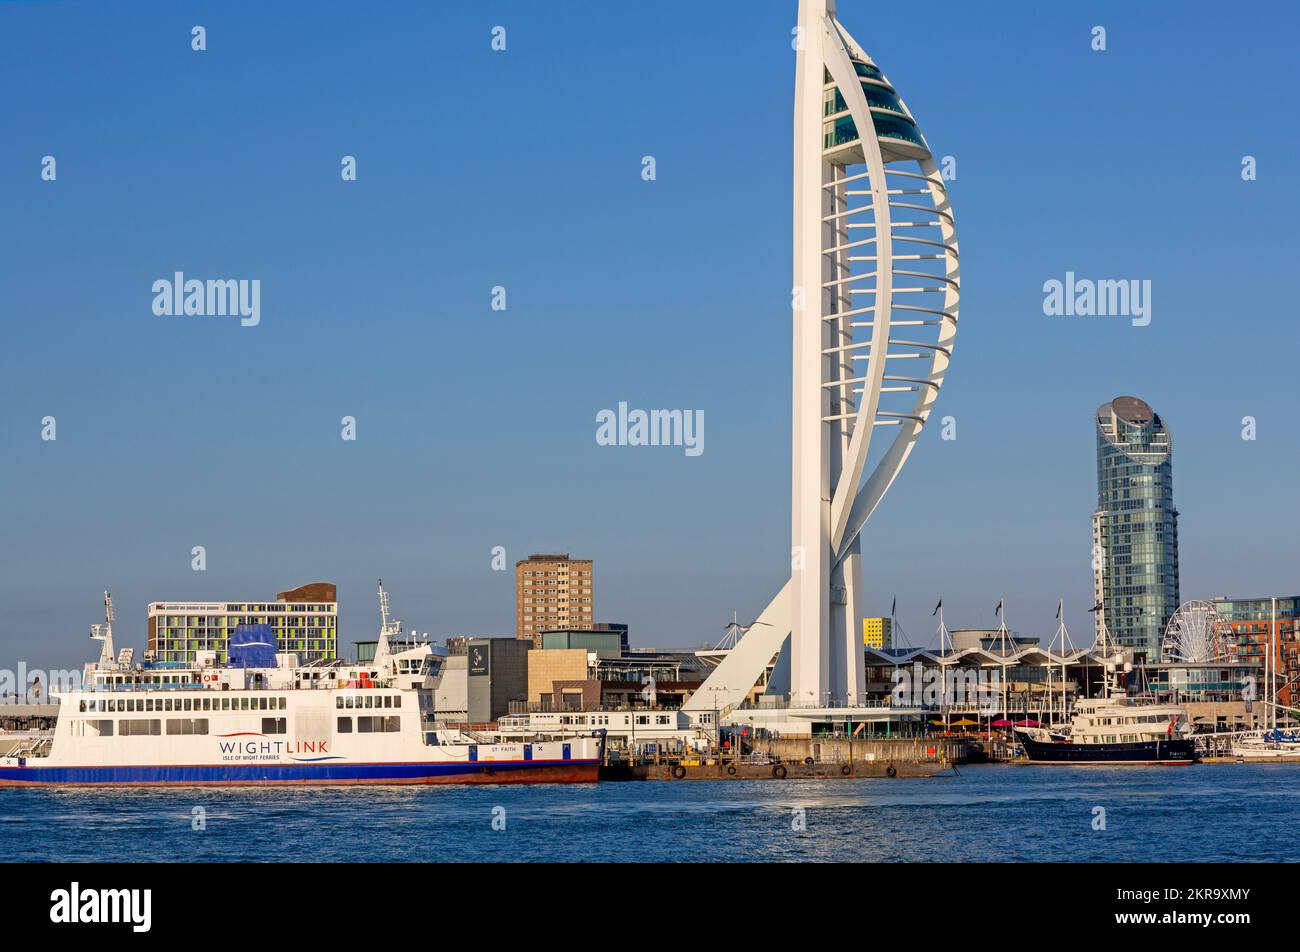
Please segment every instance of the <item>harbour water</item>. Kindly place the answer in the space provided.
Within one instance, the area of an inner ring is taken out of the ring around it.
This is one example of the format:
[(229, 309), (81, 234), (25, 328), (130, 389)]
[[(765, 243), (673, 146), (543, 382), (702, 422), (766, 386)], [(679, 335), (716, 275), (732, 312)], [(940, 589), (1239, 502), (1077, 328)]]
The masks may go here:
[(1300, 764), (1226, 765), (1179, 767), (971, 767), (935, 779), (604, 783), (593, 785), (452, 787), (0, 789), (0, 857), (9, 861), (735, 861), (1281, 861), (1293, 859), (1290, 843), (1300, 820), (1300, 799), (1293, 796)]

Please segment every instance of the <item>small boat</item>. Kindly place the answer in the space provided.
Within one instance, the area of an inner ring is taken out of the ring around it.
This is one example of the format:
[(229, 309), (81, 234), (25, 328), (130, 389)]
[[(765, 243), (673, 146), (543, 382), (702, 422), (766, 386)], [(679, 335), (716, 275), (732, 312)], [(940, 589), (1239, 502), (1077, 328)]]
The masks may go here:
[(1257, 733), (1240, 736), (1232, 745), (1232, 755), (1240, 761), (1293, 759), (1300, 759), (1300, 737), (1296, 733), (1273, 729)]
[(1173, 704), (1139, 703), (1118, 692), (1107, 698), (1078, 700), (1071, 724), (1065, 729), (1017, 728), (1016, 733), (1030, 761), (1036, 763), (1074, 764), (1190, 764), (1199, 759), (1185, 708)]

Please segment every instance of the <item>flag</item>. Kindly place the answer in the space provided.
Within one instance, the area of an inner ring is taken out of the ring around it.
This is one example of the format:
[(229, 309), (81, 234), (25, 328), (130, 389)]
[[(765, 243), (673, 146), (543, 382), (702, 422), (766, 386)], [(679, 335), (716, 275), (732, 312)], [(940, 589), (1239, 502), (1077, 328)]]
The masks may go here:
[(1003, 607), (1003, 600), (1000, 600), (998, 604), (995, 609), (995, 614), (1000, 615), (1002, 611)]
[(1058, 600), (1058, 609), (1056, 615), (1056, 619), (1060, 620), (1063, 606), (1063, 600)]
[(1093, 608), (1089, 609), (1089, 613), (1095, 613), (1103, 609), (1103, 602), (1098, 602)]
[(895, 596), (891, 605), (891, 618), (896, 614), (896, 596)]
[(940, 598), (935, 608), (932, 612), (932, 617), (939, 611), (942, 606), (942, 599)]

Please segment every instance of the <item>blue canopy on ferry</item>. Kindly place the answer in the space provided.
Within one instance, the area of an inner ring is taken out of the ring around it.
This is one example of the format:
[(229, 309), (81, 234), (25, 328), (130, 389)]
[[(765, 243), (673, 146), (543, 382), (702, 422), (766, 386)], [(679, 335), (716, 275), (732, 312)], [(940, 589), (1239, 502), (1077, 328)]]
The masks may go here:
[(242, 624), (237, 626), (229, 639), (229, 655), (228, 666), (236, 668), (272, 668), (276, 666), (276, 638), (270, 626), (265, 624)]

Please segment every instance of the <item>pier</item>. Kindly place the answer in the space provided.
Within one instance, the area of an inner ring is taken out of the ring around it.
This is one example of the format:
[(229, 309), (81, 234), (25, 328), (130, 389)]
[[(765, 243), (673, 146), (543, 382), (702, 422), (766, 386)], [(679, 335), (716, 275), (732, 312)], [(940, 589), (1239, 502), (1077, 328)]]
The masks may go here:
[(816, 736), (757, 740), (742, 752), (714, 748), (706, 753), (629, 760), (611, 757), (602, 768), (599, 779), (615, 781), (640, 780), (759, 780), (930, 777), (968, 760), (968, 742), (960, 738), (855, 739), (851, 737)]

